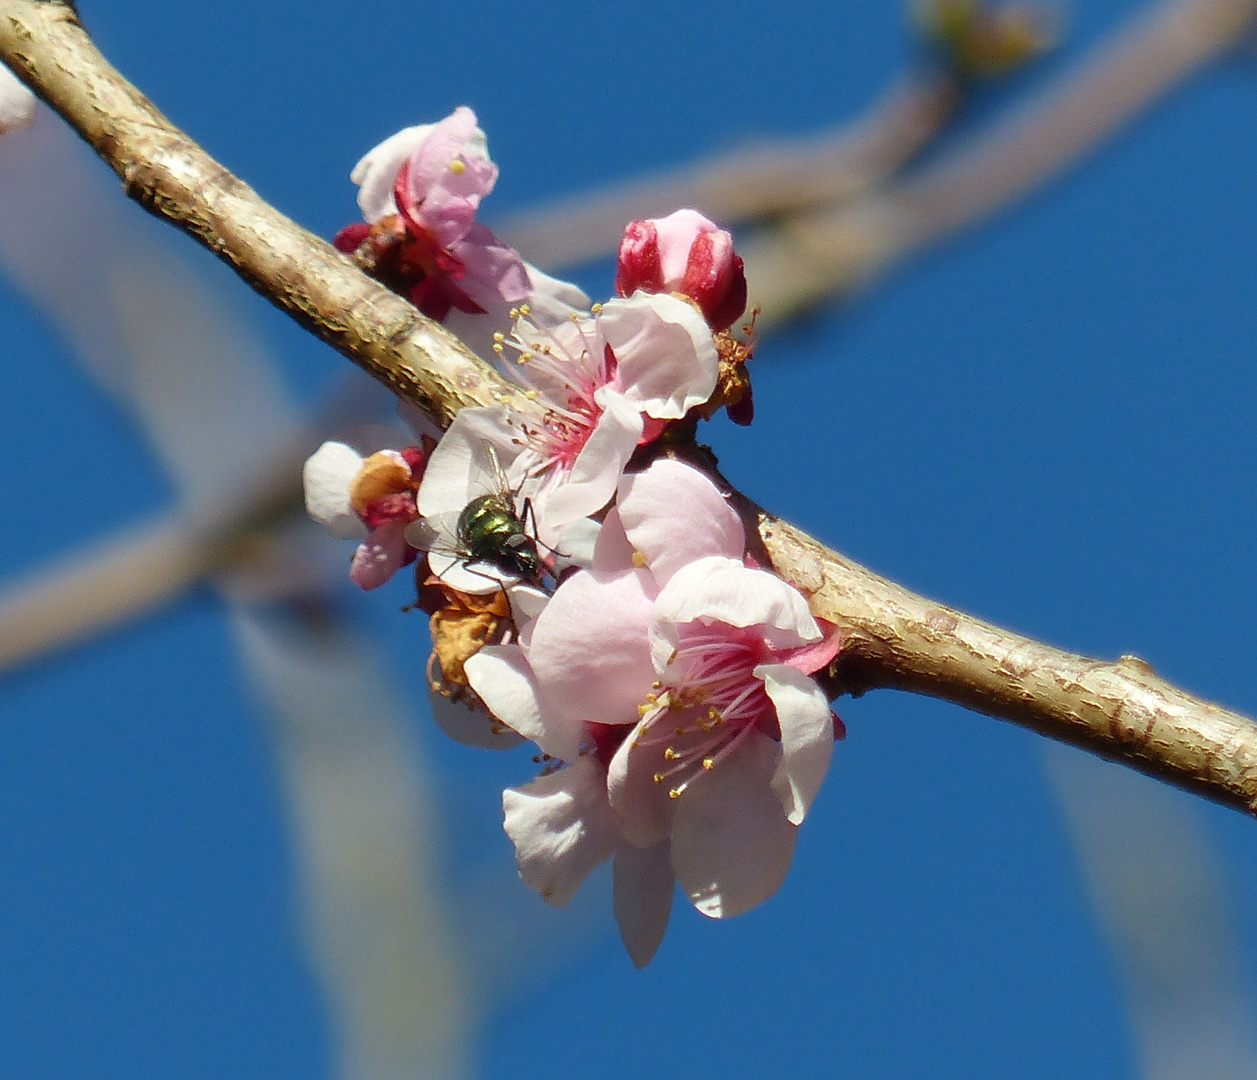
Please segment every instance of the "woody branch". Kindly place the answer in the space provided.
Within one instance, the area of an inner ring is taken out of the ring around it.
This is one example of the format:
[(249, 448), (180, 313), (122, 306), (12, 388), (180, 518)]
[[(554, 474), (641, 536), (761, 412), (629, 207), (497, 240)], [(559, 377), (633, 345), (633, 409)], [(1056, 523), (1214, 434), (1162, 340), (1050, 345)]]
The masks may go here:
[[(73, 126), (120, 177), (127, 193), (151, 212), (187, 232), (234, 268), (251, 287), (443, 426), (464, 406), (517, 398), (514, 391), (449, 333), (357, 270), (346, 258), (272, 208), (168, 121), (99, 54), (69, 5), (53, 0), (0, 0), (0, 59)], [(1249, 813), (1257, 815), (1257, 723), (1179, 690), (1157, 677), (1143, 661), (1128, 657), (1113, 663), (1088, 660), (994, 627), (930, 601), (870, 572), (749, 503), (746, 509), (778, 573), (808, 594), (814, 613), (841, 626), (846, 642), (833, 674), (836, 689), (857, 694), (877, 687), (909, 690), (948, 700), (1116, 760)]]

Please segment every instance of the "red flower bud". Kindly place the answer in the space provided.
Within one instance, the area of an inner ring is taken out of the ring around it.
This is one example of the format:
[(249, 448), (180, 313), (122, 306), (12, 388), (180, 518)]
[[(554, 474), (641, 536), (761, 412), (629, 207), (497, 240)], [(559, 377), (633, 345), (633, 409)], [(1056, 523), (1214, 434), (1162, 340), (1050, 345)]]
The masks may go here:
[(731, 235), (694, 210), (682, 209), (662, 219), (633, 221), (626, 229), (619, 253), (616, 287), (620, 296), (630, 296), (636, 289), (652, 293), (677, 292), (689, 297), (697, 303), (713, 330), (724, 330), (733, 324), (746, 308), (747, 288), (742, 259), (734, 251)]

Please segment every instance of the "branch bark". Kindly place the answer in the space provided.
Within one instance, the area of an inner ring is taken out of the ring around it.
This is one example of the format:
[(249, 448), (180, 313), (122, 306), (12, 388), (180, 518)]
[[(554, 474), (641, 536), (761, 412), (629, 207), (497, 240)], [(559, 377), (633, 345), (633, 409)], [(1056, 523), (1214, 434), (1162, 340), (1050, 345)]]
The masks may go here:
[[(54, 0), (0, 0), (0, 58), (77, 129), (122, 179), (126, 192), (149, 210), (187, 232), (235, 268), (252, 287), (402, 396), (445, 424), (464, 405), (514, 398), (513, 390), (451, 335), (367, 278), (334, 250), (275, 211), (171, 124), (100, 56), (70, 8)], [(1135, 657), (1108, 663), (1078, 657), (995, 627), (932, 602), (870, 572), (758, 508), (750, 508), (751, 518), (777, 571), (809, 595), (815, 613), (840, 625), (847, 640), (834, 672), (839, 689), (855, 694), (881, 687), (926, 693), (1021, 725), (1154, 775), (1257, 816), (1257, 723), (1171, 687)]]

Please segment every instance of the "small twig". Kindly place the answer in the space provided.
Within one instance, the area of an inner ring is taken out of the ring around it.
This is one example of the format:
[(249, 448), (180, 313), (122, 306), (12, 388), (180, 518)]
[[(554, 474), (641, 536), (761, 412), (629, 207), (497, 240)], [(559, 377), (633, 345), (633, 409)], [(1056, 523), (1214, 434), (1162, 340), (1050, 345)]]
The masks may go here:
[[(775, 568), (809, 594), (816, 614), (840, 624), (847, 638), (836, 678), (851, 693), (884, 686), (924, 693), (1005, 718), (1257, 815), (1257, 723), (1172, 688), (1137, 659), (1107, 664), (1076, 657), (952, 611), (880, 578), (764, 513), (756, 523)], [(471, 401), (491, 400), (508, 389), (492, 369), (471, 357), (454, 339), (361, 275), (350, 263), (270, 208), (170, 124), (103, 60), (65, 5), (35, 0), (0, 0), (0, 57), (77, 128), (124, 179), (127, 191), (161, 216), (182, 228), (234, 266), (255, 289), (356, 360), (402, 396), (444, 421)], [(1192, 0), (1191, 10), (1237, 10), (1236, 0)]]
[(236, 560), (249, 536), (263, 530), (285, 514), (294, 514), (301, 508), (300, 462), (312, 447), (303, 438), (298, 455), (276, 455), (266, 474), (219, 512), (209, 507), (197, 514), (174, 513), (114, 537), (88, 551), (70, 553), (15, 585), (9, 584), (0, 597), (0, 674), (100, 632), (153, 612)]
[(1203, 66), (1234, 47), (1257, 15), (1257, 0), (1169, 0), (1141, 14), (1079, 68), (1066, 74), (1034, 103), (913, 178), (859, 199), (796, 215), (771, 232), (740, 245), (749, 279), (756, 285), (753, 301), (764, 309), (766, 326), (863, 282), (914, 251), (989, 216), (1068, 167), (1114, 131)]
[(960, 97), (956, 82), (942, 74), (910, 76), (891, 88), (860, 120), (827, 134), (806, 139), (773, 140), (727, 153), (685, 169), (634, 180), (582, 196), (568, 197), (502, 221), (496, 231), (538, 265), (556, 269), (591, 259), (616, 249), (628, 220), (663, 216), (680, 207), (695, 207), (723, 226), (848, 199), (883, 180), (919, 152), (950, 118)]

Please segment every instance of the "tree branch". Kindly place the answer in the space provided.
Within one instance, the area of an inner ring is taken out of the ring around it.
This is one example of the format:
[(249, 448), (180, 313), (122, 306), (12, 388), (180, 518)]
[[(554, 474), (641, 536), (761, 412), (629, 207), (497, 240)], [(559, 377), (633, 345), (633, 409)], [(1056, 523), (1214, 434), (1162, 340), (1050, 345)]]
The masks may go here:
[[(250, 285), (398, 393), (446, 424), (461, 406), (511, 397), (510, 387), (449, 334), (365, 277), (343, 257), (272, 209), (173, 126), (100, 56), (68, 6), (48, 0), (0, 0), (0, 57), (79, 131), (123, 179), (126, 191), (151, 211), (189, 233), (235, 268)], [(759, 511), (753, 519), (775, 568), (809, 595), (815, 613), (842, 626), (847, 640), (835, 672), (839, 688), (856, 694), (878, 687), (913, 690), (1000, 717), (1178, 784), (1248, 813), (1257, 815), (1257, 723), (1172, 688), (1134, 657), (1108, 663), (1084, 659), (990, 626), (886, 581), (767, 514)]]
[(1075, 70), (1067, 73), (1032, 103), (915, 176), (858, 198), (798, 212), (777, 227), (738, 246), (755, 289), (753, 298), (775, 322), (861, 284), (903, 257), (994, 213), (1063, 170), (1190, 75), (1235, 46), (1257, 16), (1257, 0), (1164, 0), (1136, 17)]

